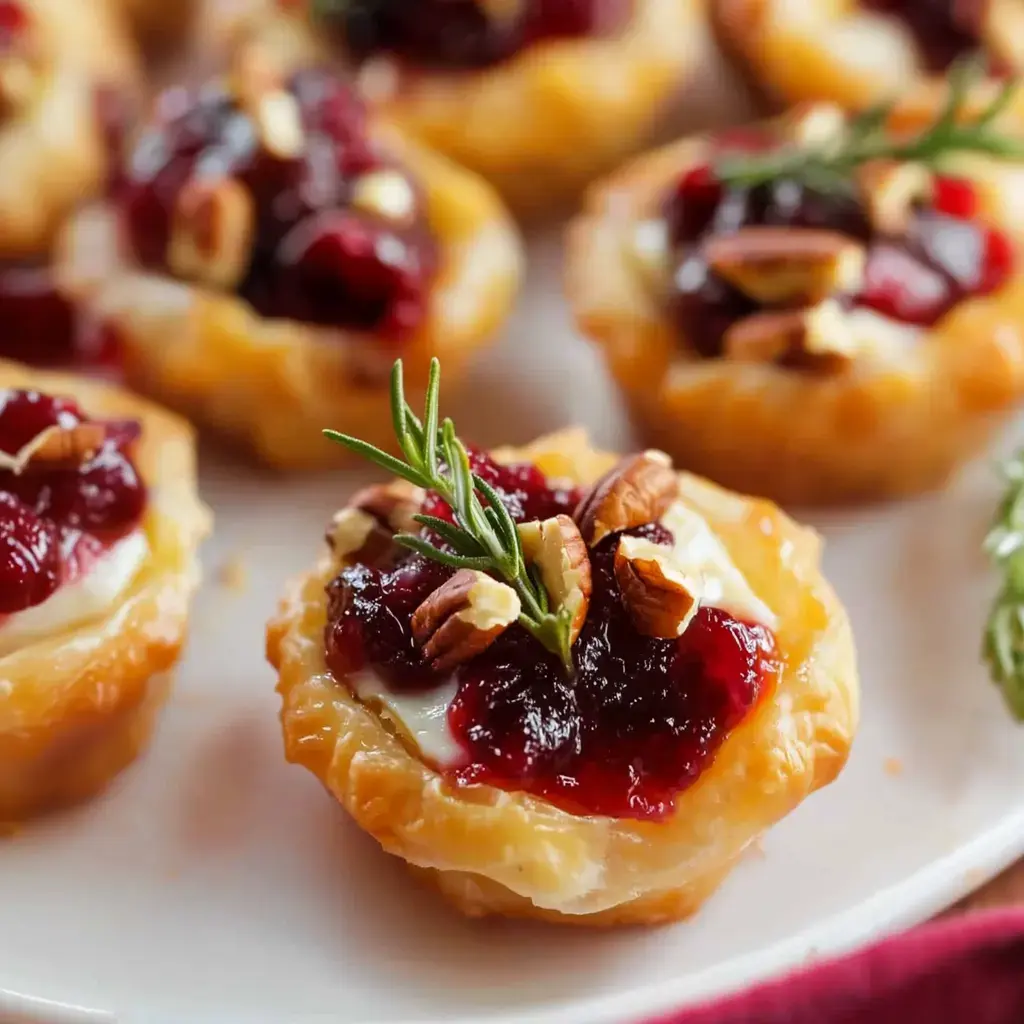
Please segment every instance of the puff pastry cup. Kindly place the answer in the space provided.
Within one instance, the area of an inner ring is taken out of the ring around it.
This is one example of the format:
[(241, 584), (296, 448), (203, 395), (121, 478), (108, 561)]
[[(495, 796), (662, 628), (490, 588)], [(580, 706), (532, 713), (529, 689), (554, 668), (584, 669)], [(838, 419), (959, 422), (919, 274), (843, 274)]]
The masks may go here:
[[(725, 739), (694, 785), (675, 795), (673, 807), (657, 821), (590, 813), (509, 785), (457, 784), (426, 760), (394, 714), (354, 696), (354, 677), (336, 678), (325, 661), (325, 628), (330, 610), (326, 590), (345, 562), (338, 544), (291, 587), (268, 631), (267, 656), (279, 671), (282, 727), (288, 759), (310, 770), (364, 829), (467, 916), (500, 915), (596, 926), (661, 923), (689, 916), (708, 898), (753, 840), (813, 792), (833, 780), (845, 763), (858, 719), (858, 687), (852, 638), (846, 615), (819, 570), (819, 539), (765, 501), (734, 495), (689, 474), (679, 474), (676, 502), (703, 518), (745, 579), (775, 616), (779, 666), (773, 685)], [(582, 431), (570, 430), (493, 456), (502, 465), (524, 459), (562, 487), (587, 487), (620, 463), (617, 457), (591, 449)], [(658, 452), (639, 460), (674, 478)], [(541, 686), (540, 675), (525, 680), (526, 687)], [(364, 494), (354, 499), (356, 507), (369, 508)]]
[(0, 260), (48, 255), (60, 223), (76, 205), (101, 191), (111, 167), (103, 108), (103, 97), (134, 97), (137, 85), (136, 56), (109, 0), (4, 0), (0, 32), (7, 41), (0, 55), (0, 237)]
[(161, 51), (179, 45), (185, 39), (196, 20), (202, 6), (201, 0), (117, 0), (121, 5), (130, 24), (142, 44), (149, 50)]
[[(149, 551), (111, 603), (93, 608), (94, 614), (43, 625), (37, 620), (31, 629), (16, 616), (0, 620), (0, 820), (9, 823), (95, 795), (140, 753), (149, 740), (186, 632), (189, 602), (198, 580), (196, 549), (209, 527), (209, 514), (197, 497), (192, 432), (182, 420), (122, 390), (97, 381), (34, 371), (6, 361), (0, 363), (0, 388), (33, 391), (74, 400), (88, 417), (122, 424), (127, 420), (139, 422), (142, 431), (132, 450), (132, 462), (148, 487), (147, 503), (139, 526)], [(10, 563), (4, 560), (4, 587), (8, 584)], [(12, 623), (20, 632), (18, 640), (10, 638)], [(62, 598), (61, 588), (48, 601)]]
[[(576, 196), (587, 182), (610, 169), (649, 140), (657, 118), (694, 69), (706, 37), (704, 0), (594, 0), (593, 5), (614, 11), (613, 25), (594, 34), (542, 39), (490, 64), (453, 68), (420, 66), (372, 53), (361, 67), (358, 80), (367, 98), (381, 114), (411, 136), (489, 179), (518, 212), (541, 212)], [(287, 28), (276, 32), (289, 49), (321, 56), (344, 54), (339, 37), (331, 41), (329, 28), (311, 21), (304, 38)], [(455, 5), (424, 6), (423, 19), (466, 18), (465, 10), (478, 0), (459, 0)], [(507, 5), (506, 17), (517, 18), (515, 5)], [(497, 20), (503, 15), (496, 5), (489, 17)], [(476, 4), (486, 10), (486, 0)]]
[[(824, 131), (826, 139), (847, 130), (836, 107), (811, 105), (782, 120), (727, 139), (689, 138), (643, 156), (594, 187), (568, 235), (567, 288), (579, 327), (601, 348), (645, 439), (671, 453), (680, 464), (729, 486), (792, 504), (826, 504), (884, 499), (935, 488), (980, 448), (1024, 394), (1024, 285), (1017, 251), (1022, 223), (1014, 198), (1020, 177), (1020, 166), (965, 157), (954, 159), (950, 177), (933, 176), (917, 165), (874, 162), (859, 171), (854, 204), (814, 212), (814, 191), (806, 189), (790, 214), (772, 200), (730, 241), (707, 232), (671, 254), (665, 211), (684, 221), (703, 184), (718, 189), (708, 165), (731, 149)], [(706, 319), (679, 313), (682, 290), (687, 303), (708, 301)], [(756, 251), (760, 238), (777, 247), (771, 268)], [(740, 191), (724, 190), (711, 201), (740, 202)]]
[[(712, 0), (712, 19), (724, 48), (732, 55), (753, 87), (777, 109), (805, 101), (834, 102), (849, 110), (862, 110), (882, 100), (898, 98), (898, 116), (912, 124), (935, 111), (944, 101), (948, 92), (945, 73), (956, 58), (980, 51), (986, 54), (990, 66), (1002, 73), (1024, 71), (1024, 12), (1014, 0), (987, 0), (983, 2), (927, 4), (910, 0)], [(977, 85), (975, 99), (980, 104), (990, 100), (1000, 84), (994, 76)], [(1019, 96), (1005, 115), (1017, 124), (1024, 118), (1024, 103)]]
[[(391, 434), (385, 411), (387, 367), (399, 352), (408, 366), (413, 387), (422, 381), (430, 356), (442, 355), (457, 378), (472, 354), (490, 339), (508, 315), (522, 274), (519, 237), (499, 199), (485, 182), (374, 120), (364, 129), (358, 101), (328, 73), (305, 71), (285, 82), (257, 60), (222, 87), (208, 86), (204, 94), (214, 111), (238, 108), (238, 120), (266, 134), (253, 156), (244, 150), (236, 166), (212, 178), (182, 175), (172, 158), (162, 175), (140, 183), (126, 220), (137, 245), (119, 264), (96, 273), (89, 218), (80, 218), (68, 257), (98, 316), (116, 327), (128, 383), (250, 450), (267, 465), (286, 471), (334, 466), (345, 453), (318, 439), (319, 428), (328, 421), (382, 443)], [(274, 210), (297, 217), (277, 251), (260, 240), (280, 233)], [(323, 150), (336, 144), (339, 177), (323, 186)], [(231, 150), (230, 125), (222, 121), (206, 151), (215, 157), (218, 143)], [(339, 141), (325, 142), (328, 120), (337, 114)], [(301, 109), (295, 95), (301, 87), (313, 98)], [(148, 251), (143, 267), (135, 262), (140, 245)], [(350, 313), (376, 322), (346, 323)], [(152, 213), (152, 196), (166, 207)], [(370, 169), (348, 171), (346, 162)]]

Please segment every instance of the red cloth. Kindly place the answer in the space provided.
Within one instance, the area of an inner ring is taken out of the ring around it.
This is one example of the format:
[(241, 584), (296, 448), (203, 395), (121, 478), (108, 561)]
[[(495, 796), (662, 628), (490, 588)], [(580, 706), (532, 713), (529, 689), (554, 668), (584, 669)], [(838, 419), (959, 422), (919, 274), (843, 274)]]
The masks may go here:
[(911, 931), (842, 960), (827, 963), (713, 1004), (657, 1019), (648, 1024), (920, 1024), (1024, 1024), (1024, 909), (970, 915)]

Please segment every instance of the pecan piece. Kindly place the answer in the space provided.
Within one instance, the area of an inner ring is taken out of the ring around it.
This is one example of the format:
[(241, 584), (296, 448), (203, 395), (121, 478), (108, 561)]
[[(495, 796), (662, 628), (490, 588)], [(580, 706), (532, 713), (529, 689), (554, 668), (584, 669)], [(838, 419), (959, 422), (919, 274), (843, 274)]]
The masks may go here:
[(856, 356), (858, 349), (856, 337), (839, 303), (834, 300), (827, 300), (810, 309), (767, 311), (753, 314), (731, 325), (725, 334), (723, 355), (730, 360), (740, 362), (770, 363), (788, 359), (825, 369), (839, 369), (848, 365)]
[(527, 522), (517, 526), (526, 561), (537, 566), (553, 610), (567, 608), (571, 615), (570, 644), (575, 642), (585, 622), (592, 592), (592, 571), (586, 544), (574, 520), (566, 515), (560, 515), (546, 520)]
[(360, 510), (374, 517), (384, 526), (388, 527), (394, 532), (415, 532), (421, 528), (413, 517), (421, 511), (427, 493), (421, 488), (402, 480), (396, 480), (387, 484), (373, 485), (362, 489), (355, 494), (349, 503), (350, 507)]
[(636, 537), (622, 537), (617, 547), (614, 562), (614, 572), (623, 602), (637, 630), (648, 637), (673, 638), (682, 635), (699, 608), (699, 583), (686, 576), (679, 565), (674, 563), (672, 549)]
[(255, 224), (254, 200), (245, 185), (231, 177), (211, 180), (193, 180), (184, 186), (177, 201), (168, 252), (168, 264), (177, 277), (199, 281), (227, 289), (234, 288), (242, 280), (250, 265)]
[(479, 571), (462, 569), (436, 590), (417, 608), (411, 619), (413, 634), (435, 671), (441, 672), (449, 670), (486, 650), (508, 627), (517, 621), (520, 613), (520, 600), (514, 589)]
[(375, 563), (391, 550), (393, 542), (393, 532), (387, 528), (371, 513), (354, 507), (348, 507), (337, 511), (332, 518), (325, 538), (336, 560), (370, 564)]
[(883, 234), (902, 235), (907, 229), (914, 204), (930, 195), (933, 181), (931, 171), (922, 164), (879, 160), (866, 163), (856, 170), (857, 184), (864, 198), (872, 225)]
[(793, 144), (802, 148), (817, 150), (826, 150), (837, 146), (843, 141), (847, 131), (847, 120), (845, 112), (836, 104), (821, 102), (799, 104), (786, 117), (784, 126), (786, 135)]
[(977, 32), (985, 48), (1004, 69), (1020, 69), (1024, 64), (1024, 7), (1016, 0), (959, 0), (958, 13), (963, 9), (962, 19), (969, 22), (973, 19), (977, 25)]
[(40, 466), (48, 470), (73, 469), (83, 465), (97, 453), (106, 439), (107, 429), (103, 423), (81, 423), (71, 427), (52, 426), (43, 430), (14, 454), (0, 451), (0, 469), (18, 474), (22, 473), (26, 468)]
[(399, 225), (408, 225), (413, 221), (416, 210), (416, 194), (406, 175), (392, 167), (368, 172), (358, 177), (352, 185), (351, 205), (361, 211)]
[(814, 303), (837, 293), (855, 293), (863, 286), (866, 255), (862, 245), (841, 233), (825, 230), (762, 226), (754, 226), (711, 238), (705, 243), (704, 254), (710, 269), (755, 301), (766, 305), (795, 302)]
[(609, 534), (657, 521), (671, 505), (677, 494), (678, 484), (669, 456), (660, 451), (650, 450), (626, 458), (596, 482), (577, 507), (573, 516), (585, 541), (592, 548)]

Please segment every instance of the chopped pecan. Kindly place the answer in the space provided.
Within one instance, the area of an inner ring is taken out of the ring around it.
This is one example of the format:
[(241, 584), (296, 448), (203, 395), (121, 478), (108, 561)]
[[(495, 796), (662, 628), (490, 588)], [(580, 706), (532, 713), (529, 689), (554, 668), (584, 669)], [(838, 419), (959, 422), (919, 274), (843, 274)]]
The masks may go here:
[(622, 599), (638, 631), (646, 636), (666, 638), (677, 638), (685, 631), (699, 607), (699, 583), (686, 576), (681, 567), (674, 563), (672, 550), (641, 538), (627, 536), (620, 539), (615, 555), (614, 571)]
[(575, 642), (586, 620), (592, 589), (591, 566), (586, 544), (574, 520), (566, 515), (559, 515), (550, 519), (519, 524), (518, 530), (526, 561), (537, 566), (553, 610), (567, 608), (571, 615), (570, 644)]
[(338, 511), (332, 518), (325, 538), (337, 561), (359, 562), (373, 564), (389, 552), (393, 545), (393, 532), (382, 524), (374, 514), (354, 507), (348, 507)]
[(0, 451), (0, 469), (18, 474), (30, 467), (44, 467), (48, 470), (69, 469), (77, 468), (92, 458), (102, 446), (107, 436), (107, 427), (101, 423), (81, 423), (71, 427), (52, 426), (43, 430), (17, 452), (12, 454)]
[(362, 211), (400, 225), (407, 225), (414, 220), (416, 209), (416, 194), (406, 175), (394, 168), (387, 168), (369, 172), (357, 178), (353, 184), (351, 200), (352, 206)]
[(295, 97), (283, 88), (264, 93), (259, 98), (252, 116), (255, 123), (259, 140), (265, 151), (282, 160), (294, 159), (301, 155), (306, 145), (301, 109)]
[(447, 671), (479, 654), (492, 644), (504, 630), (517, 621), (520, 613), (520, 600), (514, 589), (479, 571), (464, 569), (459, 571), (427, 598), (413, 614), (411, 622), (414, 637), (423, 647), (423, 653), (437, 672)]
[(996, 61), (1005, 68), (1020, 69), (1024, 64), (1024, 8), (1018, 0), (960, 0), (958, 7), (966, 8), (963, 17), (968, 21), (974, 18), (977, 29), (975, 34), (979, 36), (987, 51), (992, 54)]
[(826, 230), (763, 226), (754, 226), (710, 238), (704, 246), (704, 255), (711, 269), (757, 302), (767, 304), (799, 302), (814, 303), (838, 293), (854, 293), (863, 285), (866, 252), (859, 243), (840, 233)]
[(669, 457), (663, 452), (651, 450), (624, 459), (596, 483), (578, 505), (573, 516), (585, 541), (591, 548), (609, 534), (657, 521), (671, 505), (677, 494), (678, 482)]
[(420, 527), (413, 517), (421, 511), (427, 493), (423, 489), (405, 481), (396, 480), (387, 484), (373, 485), (358, 491), (349, 502), (350, 507), (363, 511), (374, 517), (383, 525), (390, 528), (394, 532), (416, 532)]
[(797, 146), (817, 150), (827, 149), (841, 143), (847, 131), (847, 120), (845, 112), (836, 104), (820, 102), (797, 105), (786, 117), (785, 133), (791, 142)]
[(193, 180), (184, 186), (177, 201), (168, 252), (168, 265), (177, 276), (228, 289), (235, 287), (243, 279), (251, 261), (255, 216), (253, 197), (244, 184), (232, 178), (219, 178), (212, 180)]
[(815, 365), (823, 369), (837, 369), (848, 364), (857, 355), (857, 340), (839, 303), (835, 300), (826, 300), (809, 309), (768, 311), (753, 314), (731, 325), (724, 337), (724, 357), (733, 361), (767, 363), (788, 359)]
[(875, 229), (884, 234), (901, 235), (906, 231), (914, 203), (930, 195), (933, 181), (931, 171), (922, 164), (915, 163), (877, 160), (866, 163), (856, 171), (857, 184), (864, 198), (872, 225)]

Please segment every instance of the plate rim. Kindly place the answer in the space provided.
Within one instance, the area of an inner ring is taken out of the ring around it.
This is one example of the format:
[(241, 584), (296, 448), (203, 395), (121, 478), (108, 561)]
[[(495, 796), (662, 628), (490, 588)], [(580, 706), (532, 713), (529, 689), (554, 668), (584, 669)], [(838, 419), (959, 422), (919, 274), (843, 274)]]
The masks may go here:
[[(868, 946), (875, 940), (920, 923), (947, 909), (1024, 856), (1024, 805), (991, 826), (897, 883), (879, 890), (866, 900), (765, 948), (720, 962), (695, 974), (549, 1008), (488, 1017), (482, 1024), (642, 1024), (650, 1017), (684, 1010)], [(6, 986), (0, 978), (0, 1020), (10, 1014), (21, 1024), (171, 1024), (160, 1015), (92, 1009), (21, 993)], [(358, 1024), (452, 1024), (451, 1019), (398, 1018), (386, 1021), (363, 1021)], [(293, 1024), (312, 1024), (312, 1017), (290, 1018)]]

